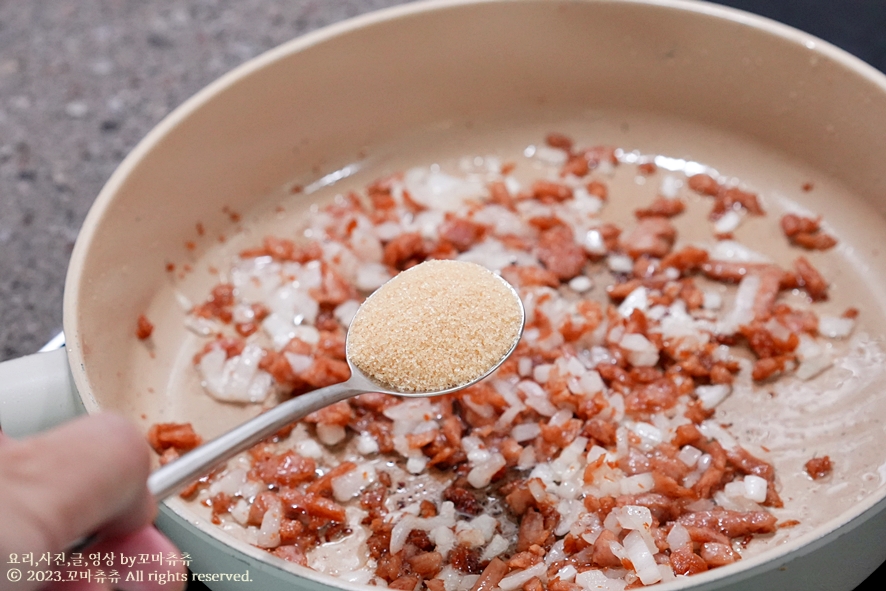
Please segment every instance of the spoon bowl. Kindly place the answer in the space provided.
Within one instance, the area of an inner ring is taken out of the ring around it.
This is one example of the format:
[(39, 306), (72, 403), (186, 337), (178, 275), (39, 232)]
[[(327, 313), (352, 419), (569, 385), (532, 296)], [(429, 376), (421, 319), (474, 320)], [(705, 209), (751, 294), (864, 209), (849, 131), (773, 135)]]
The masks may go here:
[[(438, 396), (455, 392), (475, 384), (495, 371), (515, 350), (523, 331), (525, 312), (521, 299), (513, 286), (499, 276), (484, 270), (483, 274), (507, 287), (502, 293), (512, 301), (504, 302), (514, 307), (519, 316), (519, 322), (512, 325), (513, 332), (506, 352), (492, 364), (469, 380), (447, 388), (425, 391), (405, 391), (392, 388), (372, 378), (355, 365), (352, 358), (352, 337), (354, 331), (349, 330), (346, 343), (346, 355), (351, 374), (348, 380), (300, 395), (283, 402), (157, 469), (148, 477), (147, 488), (158, 502), (173, 494), (218, 465), (275, 433), (291, 423), (332, 404), (364, 393), (379, 393), (410, 397)], [(407, 270), (379, 288), (363, 303), (352, 321), (352, 326), (366, 309), (369, 302), (385, 296), (385, 287), (408, 275)], [(460, 265), (470, 269), (474, 264), (455, 261), (445, 261), (446, 265)], [(424, 299), (430, 296), (445, 297), (453, 294), (443, 293), (423, 294)], [(431, 264), (443, 264), (443, 261), (430, 261), (412, 268), (416, 269)]]

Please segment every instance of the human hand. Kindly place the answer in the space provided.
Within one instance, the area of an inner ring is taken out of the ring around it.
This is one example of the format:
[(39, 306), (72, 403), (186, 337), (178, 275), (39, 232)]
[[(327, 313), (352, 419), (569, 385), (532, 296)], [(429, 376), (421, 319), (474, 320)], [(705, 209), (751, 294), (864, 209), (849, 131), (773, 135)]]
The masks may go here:
[[(10, 555), (33, 552), (35, 556), (62, 553), (80, 538), (96, 533), (99, 541), (84, 552), (133, 556), (139, 554), (178, 553), (174, 545), (151, 526), (157, 507), (145, 484), (150, 470), (150, 453), (147, 443), (134, 427), (124, 419), (112, 413), (103, 413), (80, 418), (40, 435), (20, 440), (13, 440), (0, 434), (0, 563), (6, 563)], [(5, 572), (0, 572), (0, 591), (27, 591), (40, 588), (54, 588), (72, 591), (110, 589), (111, 585), (83, 579), (73, 582), (67, 580), (65, 567), (61, 567), (62, 583), (49, 583), (23, 580), (11, 582)], [(156, 581), (125, 581), (128, 572), (142, 570), (145, 566), (114, 564), (121, 580), (112, 587), (128, 591), (177, 591), (184, 588), (185, 567), (180, 565), (162, 569), (178, 573), (178, 581), (162, 585)], [(21, 565), (21, 572), (51, 569), (47, 567)], [(84, 571), (87, 567), (66, 567), (71, 570)]]

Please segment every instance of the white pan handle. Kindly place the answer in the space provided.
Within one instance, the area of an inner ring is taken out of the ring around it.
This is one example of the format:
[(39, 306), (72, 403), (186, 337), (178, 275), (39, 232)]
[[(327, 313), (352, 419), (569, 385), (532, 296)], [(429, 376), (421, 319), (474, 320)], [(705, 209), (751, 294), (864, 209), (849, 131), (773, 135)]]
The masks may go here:
[(74, 386), (64, 347), (63, 348), (35, 354), (0, 363), (0, 427), (5, 435), (17, 438), (36, 433), (66, 421), (85, 411)]

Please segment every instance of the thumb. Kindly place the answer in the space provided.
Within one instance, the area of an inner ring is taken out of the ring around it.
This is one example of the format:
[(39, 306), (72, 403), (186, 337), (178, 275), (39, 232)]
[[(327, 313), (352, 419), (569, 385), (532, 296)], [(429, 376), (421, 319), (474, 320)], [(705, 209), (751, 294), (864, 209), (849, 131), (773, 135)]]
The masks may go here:
[(79, 538), (93, 533), (114, 536), (136, 531), (151, 521), (156, 511), (156, 506), (146, 487), (146, 480), (150, 469), (148, 446), (135, 427), (121, 417), (109, 412), (77, 419), (46, 433), (22, 440), (6, 440), (0, 447), (0, 555), (12, 552), (56, 552), (64, 549)]

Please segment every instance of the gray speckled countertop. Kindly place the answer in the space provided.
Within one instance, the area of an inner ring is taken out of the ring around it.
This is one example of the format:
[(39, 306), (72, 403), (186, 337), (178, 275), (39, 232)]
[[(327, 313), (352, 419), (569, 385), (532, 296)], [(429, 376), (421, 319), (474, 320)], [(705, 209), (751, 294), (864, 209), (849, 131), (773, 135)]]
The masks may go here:
[(208, 83), (243, 62), (295, 36), (354, 15), (403, 2), (399, 0), (208, 0), (149, 2), (137, 0), (39, 0), (24, 2), (0, 0), (0, 361), (34, 352), (62, 329), (61, 303), (67, 263), (77, 234), (90, 205), (113, 170), (142, 137), (169, 112)]

